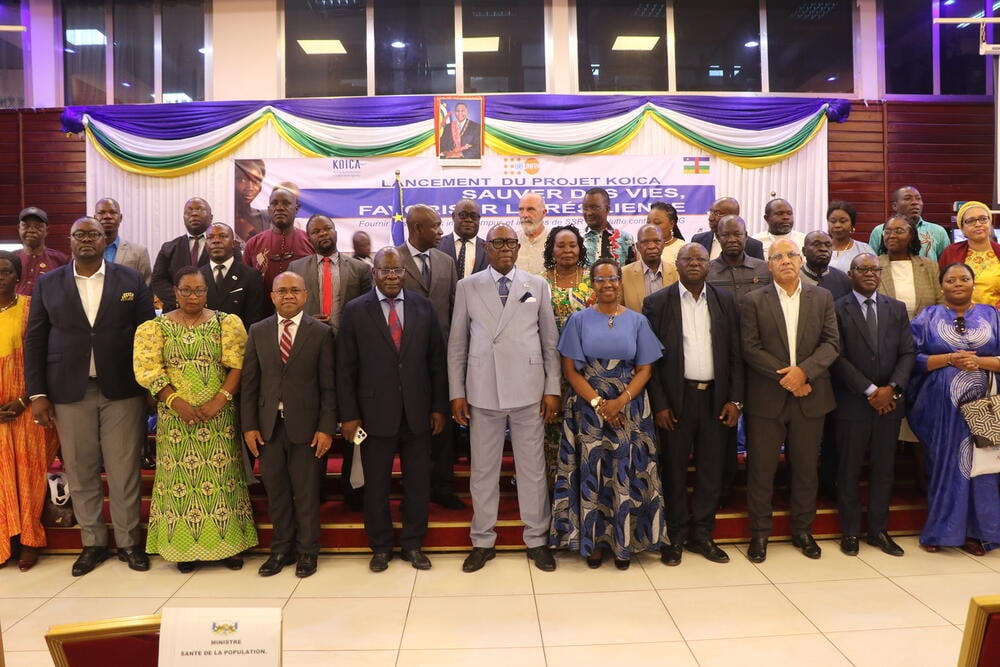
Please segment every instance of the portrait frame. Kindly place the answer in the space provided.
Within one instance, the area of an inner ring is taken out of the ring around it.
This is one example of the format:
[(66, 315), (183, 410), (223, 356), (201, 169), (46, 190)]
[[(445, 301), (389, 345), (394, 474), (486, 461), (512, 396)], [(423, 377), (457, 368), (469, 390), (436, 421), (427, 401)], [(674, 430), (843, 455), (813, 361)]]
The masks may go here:
[[(131, 644), (133, 649), (132, 654), (150, 657), (149, 665), (153, 667), (157, 664), (161, 615), (152, 615), (125, 617), (51, 626), (44, 636), (55, 667), (90, 667), (91, 662), (77, 657), (75, 649), (89, 650), (86, 645), (90, 644), (93, 651), (105, 651), (109, 648), (108, 644)], [(146, 667), (146, 662), (131, 662), (135, 667)]]
[[(481, 164), (485, 142), (484, 122), (485, 98), (481, 96), (448, 95), (434, 97), (434, 111), (435, 152), (442, 166), (477, 166)], [(452, 122), (457, 121), (466, 123), (459, 133), (453, 129)], [(464, 119), (456, 117), (463, 115), (459, 107), (465, 107)]]
[(981, 664), (981, 657), (988, 626), (995, 627), (996, 623), (1000, 622), (1000, 595), (990, 595), (970, 598), (969, 609), (964, 630), (958, 663), (958, 667), (976, 667)]

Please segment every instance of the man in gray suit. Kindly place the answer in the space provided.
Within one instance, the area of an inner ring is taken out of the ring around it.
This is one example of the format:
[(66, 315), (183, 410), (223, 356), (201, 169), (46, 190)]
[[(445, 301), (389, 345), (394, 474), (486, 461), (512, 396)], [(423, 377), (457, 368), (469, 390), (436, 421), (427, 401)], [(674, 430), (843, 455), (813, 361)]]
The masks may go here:
[(474, 511), (470, 532), (473, 550), (462, 565), (465, 572), (476, 572), (495, 556), (496, 524), (499, 500), (499, 478), (506, 427), (509, 422), (516, 468), (518, 501), (528, 558), (541, 570), (554, 571), (555, 563), (547, 544), (551, 516), (543, 448), (544, 422), (553, 420), (560, 409), (560, 357), (556, 348), (558, 338), (549, 287), (543, 278), (515, 269), (519, 245), (515, 231), (507, 225), (497, 225), (487, 235), (488, 269), (459, 281), (448, 348), (448, 368), (453, 420), (471, 428), (471, 468), (470, 485)]
[(303, 277), (308, 294), (304, 311), (319, 321), (329, 324), (336, 334), (339, 327), (340, 313), (347, 303), (357, 297), (370, 291), (372, 286), (371, 268), (362, 261), (337, 251), (337, 232), (333, 222), (327, 215), (315, 214), (307, 222), (306, 231), (316, 252), (308, 256), (294, 260), (289, 266), (289, 270)]
[[(430, 207), (418, 203), (406, 211), (407, 241), (398, 247), (405, 272), (403, 279), (403, 288), (418, 294), (430, 300), (444, 340), (448, 341), (457, 280), (455, 264), (453, 259), (437, 248), (443, 236), (440, 215)], [(455, 495), (453, 488), (454, 436), (452, 427), (448, 422), (442, 432), (435, 437), (432, 446), (431, 487), (431, 501), (447, 509), (459, 510), (467, 508), (464, 501)]]
[(131, 267), (140, 273), (148, 287), (151, 280), (151, 265), (148, 250), (143, 246), (129, 242), (119, 235), (119, 230), (122, 220), (122, 216), (119, 203), (115, 199), (109, 198), (98, 199), (95, 209), (94, 218), (98, 220), (104, 230), (106, 244), (104, 254), (105, 260)]
[(820, 559), (821, 551), (811, 534), (816, 508), (818, 453), (825, 415), (836, 407), (828, 368), (837, 360), (840, 348), (838, 328), (832, 295), (827, 290), (804, 283), (801, 278), (802, 255), (797, 245), (789, 239), (778, 239), (770, 246), (768, 264), (775, 284), (744, 294), (741, 312), (741, 332), (743, 356), (748, 368), (745, 412), (748, 432), (748, 510), (752, 534), (747, 557), (753, 562), (763, 562), (766, 557), (767, 541), (772, 529), (773, 483), (782, 442), (786, 445), (791, 477), (791, 542), (809, 558)]

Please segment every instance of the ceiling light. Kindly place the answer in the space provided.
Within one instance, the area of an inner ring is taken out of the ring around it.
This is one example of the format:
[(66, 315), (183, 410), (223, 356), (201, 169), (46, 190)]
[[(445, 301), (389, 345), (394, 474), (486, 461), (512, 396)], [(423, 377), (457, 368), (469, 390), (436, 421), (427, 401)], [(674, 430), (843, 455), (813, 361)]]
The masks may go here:
[(486, 36), (482, 37), (463, 37), (463, 51), (467, 53), (487, 52), (494, 53), (499, 51), (499, 36)]
[(397, 40), (392, 42), (391, 41), (390, 45), (392, 48), (401, 49), (405, 48), (406, 44), (402, 41)]
[(0, 32), (26, 32), (26, 26), (20, 25), (0, 25)]
[(746, 42), (745, 42), (744, 46), (747, 48), (755, 48), (759, 46), (759, 42), (755, 40), (750, 40)]
[(296, 41), (307, 55), (347, 54), (347, 53), (341, 41), (336, 39), (316, 40), (300, 40)]
[(66, 41), (75, 46), (101, 45), (105, 45), (107, 42), (105, 35), (97, 29), (71, 29), (66, 31)]
[(838, 76), (836, 75), (832, 75), (827, 77), (826, 81), (831, 82), (833, 82), (837, 80), (838, 78)]
[(660, 36), (634, 36), (618, 35), (612, 47), (612, 51), (650, 51), (656, 46), (660, 39)]

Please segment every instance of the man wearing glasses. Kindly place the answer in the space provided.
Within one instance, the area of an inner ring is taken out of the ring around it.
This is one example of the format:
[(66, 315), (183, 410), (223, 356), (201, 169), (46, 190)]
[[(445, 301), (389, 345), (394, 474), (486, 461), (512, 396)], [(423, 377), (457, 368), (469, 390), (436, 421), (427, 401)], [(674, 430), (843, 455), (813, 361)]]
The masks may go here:
[(743, 356), (747, 366), (746, 416), (748, 436), (748, 510), (752, 534), (747, 557), (756, 564), (765, 560), (768, 538), (772, 530), (773, 483), (781, 447), (784, 442), (790, 457), (792, 543), (809, 558), (818, 559), (822, 553), (811, 533), (816, 511), (818, 453), (825, 415), (836, 407), (828, 369), (837, 359), (840, 347), (833, 298), (828, 290), (802, 283), (800, 276), (803, 255), (792, 240), (778, 239), (770, 246), (768, 264), (775, 285), (751, 291), (744, 296), (741, 311), (741, 332)]
[(73, 261), (39, 278), (31, 304), (24, 354), (27, 389), (35, 422), (46, 428), (57, 428), (84, 550), (72, 566), (72, 576), (84, 576), (107, 558), (107, 530), (103, 516), (102, 465), (106, 471), (112, 520), (119, 558), (135, 571), (149, 570), (149, 561), (141, 540), (140, 518), (141, 480), (140, 476), (141, 440), (145, 432), (145, 390), (136, 383), (133, 371), (133, 338), (137, 327), (154, 316), (151, 294), (141, 274), (129, 267), (104, 261), (105, 233), (99, 221), (85, 216), (72, 224), (70, 245)]
[(456, 204), (452, 213), (453, 227), (453, 233), (441, 239), (438, 249), (447, 254), (455, 261), (458, 280), (475, 273), (484, 270), (488, 265), (484, 242), (478, 236), (480, 225), (481, 213), (479, 205), (475, 201), (468, 199), (462, 199)]

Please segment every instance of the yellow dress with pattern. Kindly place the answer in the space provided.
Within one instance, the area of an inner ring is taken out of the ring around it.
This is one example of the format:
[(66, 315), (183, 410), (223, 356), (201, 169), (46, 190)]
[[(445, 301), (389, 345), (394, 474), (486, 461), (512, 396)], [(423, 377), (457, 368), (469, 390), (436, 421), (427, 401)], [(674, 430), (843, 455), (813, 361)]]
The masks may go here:
[(996, 307), (1000, 301), (1000, 261), (992, 250), (976, 251), (970, 249), (965, 261), (973, 270), (975, 274), (975, 279), (972, 299), (973, 303), (983, 304)]

